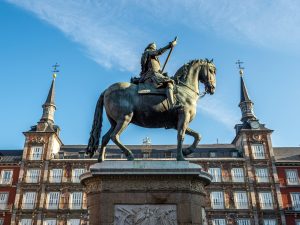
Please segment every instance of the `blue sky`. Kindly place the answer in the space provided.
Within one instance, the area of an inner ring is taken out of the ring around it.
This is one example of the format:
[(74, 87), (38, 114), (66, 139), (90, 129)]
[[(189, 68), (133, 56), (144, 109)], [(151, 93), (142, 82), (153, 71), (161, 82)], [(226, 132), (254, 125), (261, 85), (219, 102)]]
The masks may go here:
[[(300, 2), (291, 0), (210, 1), (194, 0), (185, 1), (173, 0), (166, 1), (150, 0), (145, 1), (123, 0), (101, 1), (68, 0), (64, 1), (54, 0), (43, 1), (33, 0), (6, 0), (0, 2), (0, 25), (1, 29), (0, 48), (1, 81), (0, 86), (0, 115), (2, 128), (0, 132), (0, 149), (22, 148), (24, 141), (22, 132), (27, 130), (40, 119), (42, 111), (41, 106), (45, 100), (51, 81), (51, 66), (57, 62), (61, 65), (59, 74), (56, 81), (56, 122), (61, 128), (61, 138), (64, 144), (86, 144), (91, 126), (95, 104), (100, 93), (113, 82), (128, 81), (132, 75), (139, 73), (139, 58), (146, 45), (154, 40), (161, 47), (178, 35), (178, 44), (174, 50), (166, 69), (171, 75), (183, 64), (191, 59), (200, 58), (213, 58), (217, 68), (217, 89), (215, 95), (204, 97), (198, 104), (198, 114), (190, 126), (201, 133), (203, 138), (201, 143), (230, 143), (235, 136), (234, 125), (239, 122), (241, 116), (239, 106), (239, 77), (235, 62), (239, 59), (245, 62), (245, 81), (257, 115), (261, 122), (274, 131), (272, 136), (274, 146), (300, 146), (300, 136), (298, 131), (300, 110), (299, 71), (300, 53)], [(176, 131), (160, 129), (145, 129), (131, 125), (124, 133), (121, 138), (125, 144), (140, 144), (145, 136), (149, 136), (154, 144), (174, 144), (176, 139)], [(104, 118), (104, 130), (108, 130), (108, 122)], [(191, 139), (186, 137), (186, 143), (190, 143)]]

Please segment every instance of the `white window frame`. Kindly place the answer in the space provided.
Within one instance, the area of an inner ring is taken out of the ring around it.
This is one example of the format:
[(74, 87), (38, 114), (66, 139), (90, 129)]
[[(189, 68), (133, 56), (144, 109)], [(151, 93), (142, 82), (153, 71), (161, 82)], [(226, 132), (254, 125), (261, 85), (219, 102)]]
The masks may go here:
[(54, 168), (56, 169), (51, 169), (50, 172), (50, 183), (61, 183), (62, 181), (63, 173), (63, 169), (61, 168)]
[(50, 209), (58, 209), (60, 200), (60, 192), (49, 192), (47, 195), (47, 208)]
[(239, 218), (241, 219), (237, 219), (237, 225), (251, 225), (250, 219), (248, 218)]
[(212, 191), (210, 194), (211, 205), (212, 209), (224, 209), (225, 207), (224, 196), (224, 192), (222, 191)]
[[(1, 177), (0, 184), (2, 184), (7, 185), (12, 183), (13, 174), (13, 170), (9, 169), (3, 169), (1, 172)], [(11, 177), (7, 178), (5, 176), (7, 173), (11, 175), (9, 176)]]
[(22, 219), (19, 221), (19, 225), (32, 225), (32, 219)]
[(69, 208), (72, 209), (82, 209), (83, 203), (83, 192), (72, 192), (70, 196)]
[(80, 175), (84, 173), (85, 172), (85, 168), (73, 168), (72, 171), (72, 182), (75, 183), (80, 183), (80, 178), (79, 180)]
[(219, 219), (212, 219), (212, 225), (226, 225), (226, 219), (222, 218), (217, 218)]
[(42, 160), (43, 152), (43, 147), (41, 146), (32, 146), (31, 149), (31, 155), (30, 159), (33, 160)]
[(7, 209), (8, 203), (8, 199), (9, 193), (7, 192), (0, 192), (0, 209), (3, 210)]
[(300, 210), (300, 192), (291, 192), (290, 195), (292, 206), (295, 210)]
[(35, 206), (36, 196), (36, 192), (24, 192), (23, 195), (22, 204), (22, 208), (25, 209), (33, 209)]
[(266, 154), (265, 149), (263, 144), (252, 144), (251, 146), (253, 159), (266, 159)]
[(232, 181), (235, 182), (245, 182), (244, 169), (245, 168), (239, 167), (235, 167), (237, 168), (232, 168), (231, 171)]
[(248, 195), (246, 191), (235, 191), (234, 194), (234, 200), (236, 209), (247, 209), (249, 208)]
[(38, 183), (40, 179), (40, 176), (41, 170), (37, 168), (31, 168), (27, 170), (25, 180), (26, 183)]
[(263, 225), (277, 225), (277, 223), (276, 219), (263, 219)]
[(261, 209), (274, 209), (274, 203), (273, 199), (272, 192), (260, 192), (258, 193), (259, 197), (259, 200)]
[(48, 219), (44, 219), (43, 224), (44, 225), (56, 225), (57, 223), (57, 219), (53, 218), (46, 218)]
[(269, 171), (267, 167), (262, 167), (258, 168), (255, 168), (255, 174), (257, 183), (268, 183), (269, 181)]
[(222, 182), (222, 172), (221, 168), (213, 167), (215, 168), (209, 168), (208, 171), (209, 174), (212, 175), (213, 179), (212, 178), (212, 182)]
[(67, 225), (80, 225), (81, 224), (81, 220), (79, 219), (70, 219), (67, 221)]
[(287, 185), (299, 185), (299, 181), (298, 170), (296, 169), (286, 169), (285, 172), (286, 176), (286, 179)]

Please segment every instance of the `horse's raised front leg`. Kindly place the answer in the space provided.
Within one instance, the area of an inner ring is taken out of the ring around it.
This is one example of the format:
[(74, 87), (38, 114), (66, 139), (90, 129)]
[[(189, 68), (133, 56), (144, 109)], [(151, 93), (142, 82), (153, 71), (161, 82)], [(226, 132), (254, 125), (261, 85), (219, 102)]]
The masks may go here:
[(186, 134), (191, 136), (194, 137), (194, 141), (192, 145), (189, 147), (185, 149), (183, 149), (183, 155), (186, 156), (192, 153), (193, 153), (201, 139), (201, 135), (195, 131), (188, 127), (186, 130)]
[(188, 127), (189, 118), (189, 114), (183, 111), (181, 111), (178, 118), (180, 119), (178, 119), (177, 132), (178, 130), (177, 137), (177, 161), (183, 161), (185, 160), (183, 154), (182, 149), (182, 145), (183, 143), (186, 130)]
[(111, 139), (123, 152), (127, 158), (127, 160), (134, 160), (134, 158), (132, 152), (120, 142), (120, 136), (121, 134), (126, 128), (130, 122), (132, 118), (133, 114), (132, 113), (129, 115), (127, 115), (123, 118), (125, 119), (119, 119), (117, 122), (116, 126), (111, 135)]

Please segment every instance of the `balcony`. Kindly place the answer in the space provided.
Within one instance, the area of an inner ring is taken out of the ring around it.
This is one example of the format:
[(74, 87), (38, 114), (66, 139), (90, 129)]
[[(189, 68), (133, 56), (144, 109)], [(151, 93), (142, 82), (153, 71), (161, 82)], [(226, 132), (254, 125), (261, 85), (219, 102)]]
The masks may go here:
[(0, 181), (0, 185), (3, 186), (11, 185), (12, 183), (12, 178), (8, 178), (10, 179), (1, 179)]
[(0, 211), (12, 211), (12, 204), (2, 203), (0, 203)]
[(248, 202), (235, 202), (235, 205), (236, 209), (249, 209)]
[(22, 203), (21, 208), (26, 210), (30, 210), (35, 208), (35, 203)]
[(274, 209), (274, 205), (271, 201), (270, 203), (260, 203), (260, 208), (263, 210), (273, 210)]

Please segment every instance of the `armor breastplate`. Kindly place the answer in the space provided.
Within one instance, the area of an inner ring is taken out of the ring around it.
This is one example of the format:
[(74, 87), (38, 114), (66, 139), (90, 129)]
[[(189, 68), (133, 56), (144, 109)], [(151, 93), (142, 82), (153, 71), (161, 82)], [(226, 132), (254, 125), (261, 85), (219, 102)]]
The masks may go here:
[(159, 60), (155, 57), (152, 57), (150, 62), (151, 66), (153, 72), (160, 72), (160, 64)]

